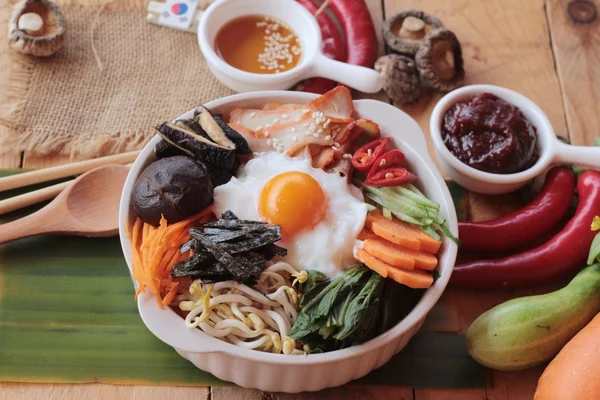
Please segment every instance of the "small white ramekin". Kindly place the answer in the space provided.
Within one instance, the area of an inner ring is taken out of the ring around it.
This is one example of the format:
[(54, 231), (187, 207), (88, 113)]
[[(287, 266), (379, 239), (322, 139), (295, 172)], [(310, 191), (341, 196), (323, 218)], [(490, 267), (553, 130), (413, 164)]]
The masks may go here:
[[(475, 192), (489, 194), (503, 194), (519, 189), (544, 171), (552, 164), (575, 164), (598, 168), (600, 164), (600, 148), (568, 145), (562, 142), (557, 138), (548, 118), (539, 106), (525, 96), (507, 88), (491, 85), (470, 85), (455, 90), (445, 95), (434, 107), (430, 120), (430, 132), (434, 146), (435, 153), (439, 163), (449, 177), (465, 188)], [(511, 174), (498, 174), (481, 171), (465, 164), (452, 154), (443, 142), (441, 129), (443, 118), (448, 109), (458, 102), (467, 100), (480, 93), (490, 93), (514, 105), (521, 110), (537, 129), (539, 158), (533, 166), (524, 171)]]
[[(323, 55), (320, 29), (314, 16), (295, 0), (218, 0), (209, 6), (202, 16), (197, 33), (199, 45), (211, 71), (219, 81), (234, 91), (243, 92), (266, 90), (281, 90), (290, 88), (302, 80), (317, 76), (330, 79), (366, 93), (377, 93), (383, 88), (383, 78), (373, 69), (352, 65), (332, 60)], [(296, 66), (288, 71), (276, 74), (259, 74), (243, 71), (228, 64), (215, 52), (214, 46), (217, 33), (227, 23), (237, 18), (249, 15), (267, 15), (278, 19), (288, 24), (300, 39), (302, 46), (301, 58)]]
[[(151, 332), (199, 368), (211, 373), (220, 379), (233, 382), (240, 386), (272, 392), (288, 392), (315, 391), (344, 384), (351, 380), (360, 378), (384, 364), (394, 355), (402, 350), (422, 325), (427, 314), (439, 299), (448, 282), (454, 266), (458, 247), (445, 237), (439, 255), (438, 269), (441, 275), (407, 316), (392, 328), (366, 343), (341, 350), (320, 354), (297, 356), (274, 354), (241, 348), (209, 336), (198, 329), (187, 329), (182, 318), (169, 307), (161, 309), (157, 306), (155, 298), (147, 291), (138, 296), (138, 308), (143, 321)], [(391, 105), (376, 100), (356, 100), (354, 106), (358, 117), (372, 120), (380, 126), (383, 136), (391, 137), (394, 143), (406, 156), (407, 162), (411, 169), (419, 178), (419, 184), (428, 198), (440, 204), (440, 215), (446, 219), (452, 234), (458, 235), (457, 218), (451, 195), (443, 179), (429, 155), (424, 135), (418, 124), (409, 116)], [(131, 242), (126, 228), (134, 223), (135, 215), (131, 209), (131, 198), (134, 182), (147, 166), (156, 160), (153, 149), (160, 139), (157, 135), (148, 143), (134, 163), (127, 178), (120, 203), (119, 230), (120, 240), (126, 261), (131, 272)], [(210, 102), (206, 106), (215, 113), (226, 115), (235, 107), (261, 108), (268, 103), (278, 102), (302, 104), (316, 98), (314, 94), (286, 91), (273, 91), (238, 94)], [(176, 119), (189, 118), (194, 114), (192, 109)]]

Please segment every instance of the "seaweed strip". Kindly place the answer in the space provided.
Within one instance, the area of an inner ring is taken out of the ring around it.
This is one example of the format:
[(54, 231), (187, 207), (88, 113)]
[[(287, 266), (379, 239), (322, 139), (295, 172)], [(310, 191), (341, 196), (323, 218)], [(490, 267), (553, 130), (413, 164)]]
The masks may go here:
[(240, 219), (230, 210), (226, 210), (221, 216), (221, 219), (230, 220), (236, 220)]
[(227, 229), (240, 228), (246, 225), (257, 225), (265, 223), (260, 221), (240, 220), (233, 220), (221, 219), (216, 221), (212, 222), (197, 224), (196, 226), (200, 227), (217, 228)]

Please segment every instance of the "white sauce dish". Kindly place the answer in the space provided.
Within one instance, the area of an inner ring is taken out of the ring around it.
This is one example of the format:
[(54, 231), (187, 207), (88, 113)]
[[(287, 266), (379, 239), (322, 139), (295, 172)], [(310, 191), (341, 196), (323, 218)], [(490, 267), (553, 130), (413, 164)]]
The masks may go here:
[[(491, 85), (470, 85), (455, 90), (445, 95), (435, 106), (430, 118), (430, 131), (436, 156), (441, 166), (450, 178), (471, 191), (487, 194), (504, 194), (517, 190), (542, 173), (553, 164), (577, 164), (600, 169), (600, 148), (596, 147), (574, 146), (565, 144), (558, 139), (546, 115), (539, 106), (523, 95), (507, 88)], [(490, 93), (520, 109), (526, 118), (530, 120), (537, 130), (539, 157), (535, 164), (522, 172), (507, 174), (490, 173), (476, 169), (460, 161), (445, 145), (442, 136), (442, 122), (445, 114), (457, 102), (468, 100), (481, 93)]]
[[(380, 74), (372, 69), (348, 64), (329, 59), (321, 52), (322, 44), (320, 29), (313, 15), (295, 0), (217, 0), (203, 13), (197, 33), (200, 47), (210, 70), (221, 83), (237, 92), (244, 92), (264, 90), (281, 90), (288, 89), (303, 80), (313, 77), (324, 77), (366, 93), (377, 93), (383, 88), (383, 80)], [(297, 65), (290, 70), (275, 74), (259, 74), (247, 72), (233, 67), (223, 60), (215, 50), (215, 39), (220, 29), (229, 22), (240, 17), (263, 14), (273, 17), (286, 23), (298, 36), (302, 45), (301, 57)]]
[[(273, 392), (289, 392), (314, 391), (341, 385), (364, 376), (384, 364), (404, 347), (422, 325), (426, 316), (441, 296), (450, 278), (457, 254), (457, 246), (445, 236), (438, 257), (438, 270), (441, 275), (427, 291), (408, 315), (388, 331), (360, 345), (321, 354), (293, 355), (274, 354), (238, 347), (207, 335), (200, 330), (187, 328), (183, 319), (169, 307), (159, 308), (155, 298), (148, 292), (141, 293), (137, 301), (140, 315), (150, 331), (197, 367), (211, 373), (217, 377), (244, 387)], [(356, 100), (354, 106), (358, 117), (372, 120), (380, 126), (382, 135), (391, 137), (397, 146), (405, 155), (410, 168), (419, 178), (419, 185), (428, 198), (440, 204), (440, 215), (445, 218), (452, 233), (457, 236), (458, 227), (455, 209), (447, 186), (428, 154), (426, 140), (419, 126), (411, 117), (389, 104), (372, 100)], [(131, 273), (131, 244), (127, 229), (133, 223), (135, 216), (131, 209), (131, 200), (134, 183), (143, 170), (156, 159), (153, 148), (161, 139), (157, 135), (145, 147), (131, 169), (124, 188), (120, 204), (119, 233), (124, 255)], [(299, 92), (272, 91), (240, 94), (213, 101), (205, 105), (212, 111), (227, 116), (230, 110), (237, 107), (261, 108), (268, 103), (306, 103), (318, 96)], [(182, 119), (193, 116), (192, 110), (177, 118)]]

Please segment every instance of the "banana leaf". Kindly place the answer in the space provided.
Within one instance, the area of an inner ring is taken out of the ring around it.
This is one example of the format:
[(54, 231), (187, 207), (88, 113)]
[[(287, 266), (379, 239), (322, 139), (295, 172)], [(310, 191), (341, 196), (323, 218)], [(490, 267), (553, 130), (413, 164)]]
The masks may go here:
[[(186, 386), (203, 386), (228, 384), (196, 368), (151, 334), (141, 321), (134, 300), (134, 289), (116, 237), (98, 239), (58, 236), (45, 236), (17, 241), (0, 247), (0, 381), (73, 383), (78, 382), (100, 382), (118, 384), (140, 384)], [(474, 362), (467, 354), (463, 335), (431, 333), (419, 333), (406, 349), (384, 366), (358, 382), (365, 384), (417, 387), (478, 388), (490, 385), (489, 372)], [(36, 208), (30, 208), (3, 218), (3, 222), (31, 212)], [(1, 198), (9, 197), (24, 191), (3, 192)]]

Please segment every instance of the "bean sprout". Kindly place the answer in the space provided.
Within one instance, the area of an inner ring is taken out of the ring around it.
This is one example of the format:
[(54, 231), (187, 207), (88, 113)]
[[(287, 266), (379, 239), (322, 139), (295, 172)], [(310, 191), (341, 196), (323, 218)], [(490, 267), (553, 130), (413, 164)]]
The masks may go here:
[(197, 328), (211, 336), (244, 348), (283, 354), (305, 354), (304, 351), (296, 349), (296, 342), (289, 335), (292, 326), (298, 315), (298, 293), (294, 287), (298, 283), (306, 282), (307, 271), (297, 271), (290, 265), (284, 262), (277, 262), (267, 267), (261, 275), (254, 288), (235, 281), (226, 281), (213, 284), (206, 284), (199, 280), (194, 281), (187, 292), (182, 289), (173, 300), (183, 312), (188, 312), (185, 318), (185, 325), (190, 328)]

